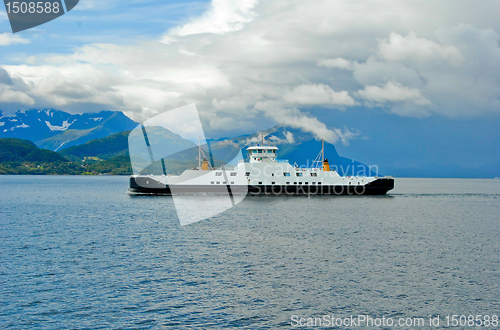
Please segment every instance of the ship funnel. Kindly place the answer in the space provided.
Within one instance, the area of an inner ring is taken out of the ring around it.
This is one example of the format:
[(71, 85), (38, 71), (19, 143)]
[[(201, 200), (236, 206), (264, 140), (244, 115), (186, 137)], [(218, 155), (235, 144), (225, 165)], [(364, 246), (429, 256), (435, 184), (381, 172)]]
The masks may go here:
[(323, 171), (330, 171), (330, 168), (329, 163), (327, 159), (324, 159), (323, 162)]
[(210, 169), (208, 167), (208, 162), (207, 158), (204, 158), (202, 162), (201, 169), (202, 170), (206, 170)]

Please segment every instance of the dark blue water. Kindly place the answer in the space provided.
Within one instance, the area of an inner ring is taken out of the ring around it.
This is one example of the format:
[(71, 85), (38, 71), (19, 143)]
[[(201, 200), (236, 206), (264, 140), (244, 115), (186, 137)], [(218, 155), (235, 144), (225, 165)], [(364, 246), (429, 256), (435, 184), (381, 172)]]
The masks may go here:
[(431, 315), (465, 314), (500, 315), (500, 180), (396, 179), (396, 190), (383, 197), (345, 196), (323, 197), (248, 197), (235, 207), (213, 218), (183, 227), (179, 226), (171, 197), (131, 196), (127, 193), (128, 177), (0, 176), (0, 328), (22, 329), (177, 328), (245, 328), (252, 329), (291, 328), (291, 317), (321, 317), (326, 314), (341, 317), (364, 314), (374, 317), (427, 317)]

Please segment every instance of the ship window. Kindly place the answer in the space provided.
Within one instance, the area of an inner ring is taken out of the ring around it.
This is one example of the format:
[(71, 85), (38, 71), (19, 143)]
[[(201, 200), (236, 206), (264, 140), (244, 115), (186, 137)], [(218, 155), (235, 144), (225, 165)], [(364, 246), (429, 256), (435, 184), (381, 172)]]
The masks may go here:
[(276, 182), (272, 182), (273, 186), (275, 183)]
[(220, 184), (220, 182), (218, 181), (215, 183)]
[(297, 171), (296, 176), (300, 177), (304, 174), (301, 173), (298, 173)]
[(317, 173), (311, 173), (311, 176), (316, 177), (317, 177)]
[(245, 176), (249, 176), (250, 174), (250, 172), (246, 172)]
[(211, 183), (212, 184), (214, 184), (213, 180)]
[(234, 181), (231, 181), (231, 184), (234, 184)]
[(299, 182), (300, 185), (302, 185), (302, 182)]
[(262, 184), (262, 182), (259, 182), (259, 184)]
[(291, 182), (286, 182), (287, 185), (291, 184), (289, 183)]
[(258, 150), (258, 153), (262, 153), (262, 150)]
[(236, 172), (232, 172), (231, 171), (230, 176), (235, 176), (238, 174)]
[(276, 153), (276, 150), (273, 150), (273, 153)]
[(257, 153), (257, 150), (253, 150), (253, 153)]
[(268, 150), (268, 153), (272, 153), (272, 150)]
[(272, 176), (274, 176), (274, 173), (272, 173)]
[(309, 182), (305, 182), (306, 186), (308, 183)]
[(216, 176), (222, 176), (222, 172), (216, 172)]
[(297, 182), (294, 182), (294, 184), (297, 184)]
[(225, 180), (223, 183), (224, 184), (226, 184)]
[(290, 174), (291, 173), (286, 172), (284, 172), (284, 176), (288, 176), (289, 178)]
[(316, 183), (319, 184), (321, 184), (321, 182)]

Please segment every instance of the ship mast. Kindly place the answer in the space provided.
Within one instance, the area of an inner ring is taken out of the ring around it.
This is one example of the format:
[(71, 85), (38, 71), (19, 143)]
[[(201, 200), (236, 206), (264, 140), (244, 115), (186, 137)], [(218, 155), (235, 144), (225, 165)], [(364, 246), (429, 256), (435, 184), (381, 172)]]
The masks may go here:
[(201, 170), (201, 138), (199, 135), (199, 151), (198, 149), (199, 154), (198, 156), (199, 164), (198, 169)]
[(322, 148), (321, 152), (322, 156), (322, 165), (324, 162), (324, 138), (322, 138)]
[(320, 152), (317, 156), (315, 160), (313, 162), (311, 166), (311, 169), (318, 169), (322, 168), (325, 159), (324, 150), (324, 138), (322, 138), (322, 148)]

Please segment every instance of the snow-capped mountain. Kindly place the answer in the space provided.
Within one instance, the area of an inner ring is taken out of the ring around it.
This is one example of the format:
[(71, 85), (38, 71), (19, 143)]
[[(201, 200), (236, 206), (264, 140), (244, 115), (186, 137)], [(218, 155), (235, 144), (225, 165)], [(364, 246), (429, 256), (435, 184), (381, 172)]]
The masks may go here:
[(115, 133), (135, 128), (138, 124), (126, 116), (122, 112), (110, 111), (104, 111), (97, 113), (71, 114), (62, 111), (50, 109), (39, 110), (33, 109), (34, 110), (19, 111), (13, 114), (3, 116), (0, 111), (0, 138), (11, 137), (19, 138), (29, 140), (33, 142), (39, 147), (56, 151), (87, 142), (93, 139), (105, 137)]

